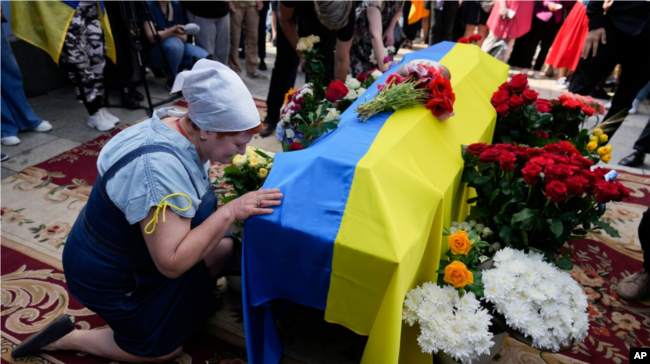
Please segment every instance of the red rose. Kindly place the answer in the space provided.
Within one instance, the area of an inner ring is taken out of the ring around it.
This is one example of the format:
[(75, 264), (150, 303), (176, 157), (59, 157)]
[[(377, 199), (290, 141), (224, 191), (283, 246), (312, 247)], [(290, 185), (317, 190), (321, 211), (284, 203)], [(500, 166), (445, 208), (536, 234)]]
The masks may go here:
[(536, 148), (527, 148), (525, 152), (529, 159), (539, 157), (543, 154), (543, 150)]
[(581, 109), (586, 116), (591, 116), (597, 113), (597, 111), (593, 108), (589, 106), (583, 105), (582, 104)]
[(290, 145), (290, 149), (288, 150), (293, 151), (302, 150), (303, 148), (303, 147), (300, 143), (293, 141)]
[(574, 195), (579, 196), (583, 194), (588, 186), (589, 182), (587, 179), (581, 176), (571, 176), (564, 181), (567, 188), (567, 195)]
[(482, 38), (482, 36), (478, 34), (473, 34), (475, 35), (471, 35), (468, 40), (471, 42), (477, 42), (481, 40)]
[(425, 107), (433, 112), (431, 113), (437, 117), (443, 115), (446, 111), (453, 112), (453, 104), (450, 98), (442, 97), (434, 97), (430, 98)]
[(522, 97), (515, 95), (509, 97), (508, 103), (511, 109), (516, 110), (517, 110), (523, 105), (523, 101), (524, 102)]
[(574, 159), (580, 162), (582, 168), (589, 168), (594, 165), (594, 162), (586, 158), (582, 157)]
[(346, 96), (349, 91), (347, 87), (344, 83), (339, 80), (336, 80), (331, 82), (326, 92), (325, 97), (327, 100), (333, 103)]
[(467, 38), (463, 37), (462, 37), (457, 40), (457, 43), (469, 44), (469, 40)]
[(527, 77), (525, 74), (518, 74), (514, 76), (513, 76), (510, 82), (510, 86), (513, 93), (519, 93), (523, 92), (526, 88), (528, 84)]
[(469, 152), (470, 154), (475, 155), (479, 155), (484, 151), (490, 147), (485, 143), (473, 143), (466, 147), (465, 150)]
[(355, 78), (360, 82), (365, 82), (369, 77), (370, 73), (361, 73)]
[(542, 130), (534, 130), (536, 131), (532, 131), (537, 134), (539, 138), (546, 139), (547, 139), (551, 136), (546, 132), (545, 132)]
[(595, 193), (596, 199), (598, 203), (606, 203), (611, 201), (615, 199), (619, 196), (619, 188), (615, 184), (608, 182), (604, 180), (598, 180), (595, 185)]
[(402, 83), (406, 78), (397, 73), (396, 73), (389, 75), (386, 80), (386, 85), (390, 84), (392, 81), (394, 85), (396, 85)]
[(544, 167), (546, 166), (554, 163), (555, 162), (551, 159), (543, 157), (539, 156), (541, 157), (534, 157), (530, 159), (530, 162), (538, 165)]
[(578, 101), (570, 99), (569, 99), (562, 102), (562, 106), (566, 109), (570, 111), (576, 110), (582, 106), (582, 104)]
[(510, 109), (507, 103), (502, 103), (495, 108), (498, 115), (503, 116), (507, 115), (508, 114)]
[(545, 175), (545, 180), (549, 181), (558, 180), (563, 180), (573, 175), (573, 170), (569, 167), (574, 167), (564, 164), (551, 164), (546, 167), (544, 171)]
[(496, 148), (492, 148), (484, 151), (480, 154), (478, 161), (484, 163), (491, 163), (497, 160), (501, 154), (502, 152), (500, 149)]
[(559, 181), (552, 181), (545, 186), (546, 197), (551, 199), (551, 201), (555, 203), (563, 201), (566, 197), (567, 188), (565, 184)]
[(510, 88), (510, 84), (507, 82), (505, 82), (499, 86), (498, 89), (500, 91), (507, 91), (509, 95)]
[(506, 91), (498, 91), (493, 94), (493, 95), (491, 99), (491, 104), (496, 107), (497, 106), (508, 101), (509, 95), (510, 94)]
[(525, 167), (520, 170), (526, 183), (530, 185), (537, 184), (540, 180), (540, 174), (542, 171), (542, 167), (534, 163), (526, 163)]
[(516, 158), (515, 154), (511, 152), (506, 151), (501, 153), (499, 159), (501, 170), (505, 171), (509, 171), (513, 170), (515, 166)]
[(618, 189), (619, 190), (619, 194), (616, 199), (618, 201), (625, 199), (629, 199), (630, 197), (630, 191), (621, 183), (615, 180), (614, 179), (613, 183)]
[(537, 99), (535, 102), (536, 107), (539, 113), (548, 113), (552, 111), (552, 105), (548, 100), (544, 99)]
[(531, 89), (527, 89), (523, 91), (522, 96), (523, 100), (525, 104), (529, 105), (533, 103), (538, 99), (539, 93)]

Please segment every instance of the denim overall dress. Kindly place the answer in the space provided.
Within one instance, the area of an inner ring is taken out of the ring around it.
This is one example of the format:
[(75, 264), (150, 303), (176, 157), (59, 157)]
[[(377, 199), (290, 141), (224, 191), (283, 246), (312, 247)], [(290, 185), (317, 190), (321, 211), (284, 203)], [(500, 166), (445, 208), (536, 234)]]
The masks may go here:
[[(175, 152), (164, 146), (148, 145), (131, 151), (110, 167), (102, 176), (98, 176), (90, 195), (88, 202), (79, 215), (66, 242), (63, 254), (63, 266), (66, 279), (71, 294), (84, 305), (104, 319), (114, 332), (115, 343), (123, 350), (136, 356), (157, 357), (171, 353), (183, 344), (191, 334), (215, 313), (216, 303), (213, 293), (214, 281), (210, 279), (209, 271), (203, 259), (177, 279), (170, 279), (159, 272), (148, 250), (139, 224), (129, 224), (123, 212), (118, 209), (108, 196), (106, 185), (116, 172), (138, 157), (148, 153), (168, 153), (170, 158), (180, 158)], [(217, 198), (210, 187), (191, 221), (191, 228), (196, 227), (217, 210)], [(196, 184), (192, 184), (198, 196)], [(185, 166), (189, 178), (190, 174)]]

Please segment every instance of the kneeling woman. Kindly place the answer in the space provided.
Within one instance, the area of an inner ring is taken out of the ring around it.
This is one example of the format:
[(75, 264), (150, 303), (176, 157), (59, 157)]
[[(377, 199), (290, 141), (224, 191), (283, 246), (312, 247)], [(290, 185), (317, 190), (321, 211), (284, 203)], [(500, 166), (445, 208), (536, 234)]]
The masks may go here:
[(14, 358), (44, 350), (76, 350), (119, 361), (137, 362), (170, 360), (181, 353), (183, 345), (191, 333), (213, 315), (216, 307), (213, 295), (214, 278), (231, 262), (233, 239), (226, 236), (229, 228), (236, 221), (242, 221), (253, 215), (273, 213), (272, 207), (279, 205), (282, 196), (277, 189), (252, 192), (235, 200), (216, 211), (217, 203), (209, 178), (209, 161), (227, 163), (234, 153), (245, 154), (246, 145), (263, 127), (251, 96), (239, 77), (227, 67), (217, 62), (201, 60), (189, 71), (179, 74), (171, 92), (182, 91), (188, 102), (189, 113), (185, 114), (173, 108), (158, 109), (152, 118), (119, 133), (103, 148), (98, 160), (99, 173), (86, 206), (80, 214), (67, 240), (63, 255), (63, 265), (68, 287), (73, 296), (108, 323), (108, 328), (97, 330), (75, 330), (68, 316), (61, 316), (43, 330), (26, 340), (13, 351)]

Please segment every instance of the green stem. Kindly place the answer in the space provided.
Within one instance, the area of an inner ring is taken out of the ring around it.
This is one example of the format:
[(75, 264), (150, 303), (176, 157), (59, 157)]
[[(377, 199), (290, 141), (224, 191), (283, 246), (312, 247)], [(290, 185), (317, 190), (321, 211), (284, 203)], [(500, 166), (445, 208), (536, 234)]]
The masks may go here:
[(589, 207), (589, 208), (582, 213), (580, 215), (578, 218), (579, 221), (581, 221), (583, 217), (597, 205), (597, 201), (595, 200)]
[(529, 185), (528, 193), (527, 198), (527, 200), (526, 204), (528, 205), (532, 189), (532, 185)]

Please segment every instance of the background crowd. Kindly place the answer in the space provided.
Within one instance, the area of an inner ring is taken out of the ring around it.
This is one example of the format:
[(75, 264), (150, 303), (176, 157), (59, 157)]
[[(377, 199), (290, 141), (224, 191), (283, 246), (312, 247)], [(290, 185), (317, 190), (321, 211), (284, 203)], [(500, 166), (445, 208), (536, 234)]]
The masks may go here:
[[(269, 80), (265, 137), (271, 135), (278, 121), (285, 94), (295, 84), (298, 70), (304, 60), (297, 46), (299, 38), (312, 34), (320, 37), (318, 52), (323, 56), (328, 82), (335, 79), (345, 81), (347, 74), (354, 76), (375, 69), (386, 72), (391, 56), (401, 47), (410, 49), (416, 41), (431, 45), (443, 41), (456, 41), (477, 34), (481, 36), (476, 44), (495, 57), (510, 64), (512, 68), (533, 78), (556, 77), (558, 89), (605, 99), (611, 98), (605, 90), (614, 91), (606, 119), (613, 123), (610, 138), (628, 113), (634, 114), (650, 91), (650, 3), (643, 1), (448, 1), (355, 1), (337, 2), (316, 0), (297, 2), (271, 1), (233, 1), (65, 2), (75, 7), (73, 21), (65, 23), (63, 47), (51, 56), (67, 74), (74, 87), (77, 98), (88, 111), (87, 125), (100, 131), (112, 130), (120, 121), (104, 106), (104, 72), (106, 67), (120, 91), (122, 107), (137, 109), (145, 97), (134, 88), (135, 56), (142, 57), (146, 66), (156, 75), (165, 78), (169, 89), (177, 73), (203, 58), (218, 60), (246, 78)], [(52, 126), (38, 117), (30, 107), (22, 90), (22, 78), (3, 28), (2, 37), (2, 145), (19, 144), (18, 132), (23, 130), (50, 131)], [(650, 150), (650, 122), (634, 145), (634, 153), (619, 162), (633, 167), (642, 164), (646, 153)], [(266, 74), (265, 52), (267, 37), (278, 49), (272, 73)], [(12, 14), (13, 29), (29, 27), (28, 21)]]

